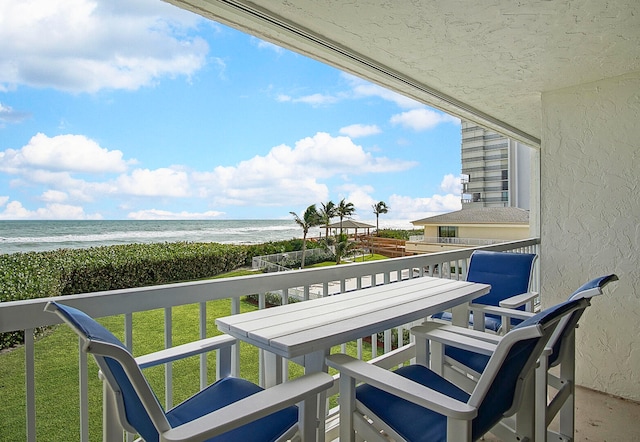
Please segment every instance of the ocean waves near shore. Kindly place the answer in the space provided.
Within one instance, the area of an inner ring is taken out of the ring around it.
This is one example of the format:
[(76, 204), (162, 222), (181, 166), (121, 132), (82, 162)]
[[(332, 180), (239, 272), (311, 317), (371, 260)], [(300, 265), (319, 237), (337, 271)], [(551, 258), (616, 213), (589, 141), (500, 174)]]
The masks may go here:
[[(181, 241), (192, 242), (214, 242), (226, 244), (256, 244), (302, 237), (302, 229), (292, 220), (221, 220), (175, 221), (171, 220), (149, 221), (112, 220), (102, 221), (0, 221), (0, 253), (9, 253), (54, 250), (64, 248), (82, 248), (137, 243), (175, 242)], [(380, 228), (412, 228), (409, 222), (381, 221)], [(312, 228), (309, 232), (309, 237), (316, 237), (324, 233), (324, 229)]]
[(252, 244), (291, 239), (302, 236), (301, 230), (293, 220), (207, 220), (205, 221), (0, 221), (0, 253), (8, 253), (53, 250), (63, 248), (81, 248), (136, 243), (175, 242), (179, 241), (228, 243), (239, 244)]

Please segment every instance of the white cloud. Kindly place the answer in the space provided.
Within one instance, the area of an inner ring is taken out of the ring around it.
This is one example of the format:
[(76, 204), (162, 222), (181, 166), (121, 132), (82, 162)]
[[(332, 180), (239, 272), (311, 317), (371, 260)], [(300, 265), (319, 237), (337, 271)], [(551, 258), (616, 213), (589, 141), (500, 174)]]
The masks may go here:
[(377, 97), (394, 103), (398, 106), (405, 109), (410, 109), (424, 106), (424, 105), (412, 99), (395, 92), (369, 82), (349, 74), (343, 73), (342, 75), (347, 81), (352, 89), (352, 93), (355, 98), (370, 97)]
[(82, 135), (62, 135), (50, 137), (38, 132), (28, 143), (19, 150), (8, 149), (4, 152), (0, 152), (0, 171), (12, 173), (17, 173), (21, 170), (30, 169), (37, 169), (51, 171), (59, 171), (89, 173), (124, 172), (130, 162), (124, 161), (122, 152), (118, 150), (109, 150), (101, 147), (94, 141)]
[(376, 125), (353, 124), (342, 128), (339, 131), (339, 133), (346, 135), (352, 138), (357, 138), (377, 134), (382, 132), (380, 128)]
[(120, 193), (139, 196), (168, 197), (184, 197), (190, 195), (188, 174), (185, 171), (168, 168), (160, 168), (155, 170), (143, 169), (136, 169), (129, 175), (120, 175), (116, 181), (117, 192)]
[(194, 173), (193, 178), (198, 184), (200, 195), (210, 197), (218, 204), (266, 205), (285, 204), (292, 205), (325, 200), (329, 194), (327, 185), (317, 181), (347, 174), (380, 173), (406, 170), (415, 166), (414, 162), (379, 157), (375, 157), (347, 137), (334, 137), (326, 133), (319, 132), (312, 137), (307, 137), (296, 142), (293, 148), (286, 145), (275, 146), (266, 156), (257, 156), (249, 160), (240, 162), (237, 166), (217, 167), (213, 172), (203, 173)]
[(137, 220), (194, 220), (211, 219), (219, 217), (224, 214), (224, 212), (212, 211), (200, 212), (202, 213), (181, 211), (182, 212), (173, 212), (164, 210), (152, 209), (130, 212), (127, 216), (128, 219)]
[(0, 196), (0, 207), (5, 205), (9, 200), (10, 198), (7, 196)]
[(357, 218), (369, 218), (372, 214), (372, 210), (371, 206), (378, 202), (371, 195), (374, 191), (373, 187), (369, 185), (358, 185), (348, 184), (340, 188), (348, 192), (345, 199), (355, 205)]
[(303, 103), (308, 104), (312, 106), (319, 106), (336, 103), (338, 100), (338, 98), (334, 96), (317, 93), (292, 99), (291, 101), (298, 103)]
[(457, 175), (457, 177), (452, 174), (448, 174), (444, 176), (442, 181), (440, 185), (441, 190), (446, 193), (451, 193), (457, 195), (461, 195), (462, 191), (461, 177)]
[(42, 195), (41, 199), (46, 202), (60, 203), (66, 201), (68, 198), (68, 193), (56, 190), (46, 190)]
[(449, 194), (443, 195), (436, 194), (431, 197), (416, 198), (394, 194), (389, 197), (388, 205), (393, 208), (393, 217), (400, 219), (416, 220), (435, 215), (455, 211), (461, 209), (461, 202), (460, 195)]
[(15, 110), (11, 107), (0, 103), (0, 128), (2, 128), (4, 123), (19, 123), (24, 120), (30, 117), (30, 114), (24, 112), (20, 112)]
[(460, 124), (460, 120), (457, 118), (441, 112), (425, 108), (421, 108), (419, 109), (414, 109), (398, 114), (392, 116), (390, 122), (395, 125), (400, 125), (403, 127), (412, 129), (416, 131), (421, 131), (431, 129), (440, 124), (449, 123)]
[(86, 214), (83, 208), (78, 206), (55, 203), (48, 204), (44, 207), (32, 211), (27, 209), (18, 201), (10, 201), (0, 213), (0, 219), (15, 220), (25, 219), (34, 220), (74, 220), (97, 219), (102, 219), (102, 216), (98, 214)]
[(94, 92), (106, 88), (134, 90), (142, 86), (152, 85), (163, 77), (190, 76), (204, 65), (208, 44), (200, 37), (189, 37), (186, 31), (201, 21), (194, 15), (158, 1), (140, 0), (133, 2), (106, 0), (67, 0), (63, 2), (52, 2), (48, 0), (25, 0), (20, 2), (10, 1), (0, 2), (0, 90), (7, 90), (21, 84), (36, 87), (50, 87), (73, 92)]
[(250, 40), (252, 44), (261, 49), (267, 49), (272, 51), (279, 55), (284, 53), (285, 49), (279, 46), (252, 36)]

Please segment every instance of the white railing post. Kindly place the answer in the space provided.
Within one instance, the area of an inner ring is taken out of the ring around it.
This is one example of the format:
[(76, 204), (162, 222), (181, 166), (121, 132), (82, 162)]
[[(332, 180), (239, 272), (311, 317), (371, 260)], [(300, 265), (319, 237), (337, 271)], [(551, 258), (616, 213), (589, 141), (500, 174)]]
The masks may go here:
[[(199, 338), (204, 340), (207, 336), (207, 307), (206, 302), (201, 302), (199, 305)], [(199, 356), (200, 362), (200, 391), (206, 388), (208, 384), (207, 373), (207, 353), (203, 353)]]
[[(172, 362), (165, 363), (165, 406), (167, 410), (173, 407), (173, 395), (172, 372)], [(172, 347), (172, 311), (171, 307), (164, 308), (164, 320), (165, 328), (164, 332), (165, 334), (164, 341), (165, 349)]]
[(25, 354), (26, 400), (26, 412), (27, 442), (36, 442), (36, 421), (35, 398), (35, 366), (34, 329), (25, 329), (24, 332)]
[(87, 354), (82, 351), (82, 340), (79, 338), (79, 381), (80, 411), (79, 415), (80, 421), (80, 440), (84, 442), (89, 441), (89, 430), (88, 419), (89, 415), (88, 396), (88, 367)]

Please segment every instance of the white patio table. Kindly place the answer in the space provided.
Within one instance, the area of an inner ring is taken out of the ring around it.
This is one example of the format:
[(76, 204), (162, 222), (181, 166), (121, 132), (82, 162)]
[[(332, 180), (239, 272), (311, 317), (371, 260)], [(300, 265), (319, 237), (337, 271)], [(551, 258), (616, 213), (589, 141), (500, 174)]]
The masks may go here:
[(265, 350), (265, 383), (267, 387), (282, 382), (282, 358), (290, 359), (304, 366), (306, 373), (326, 370), (325, 357), (333, 346), (352, 341), (391, 328), (407, 324), (446, 309), (453, 308), (453, 323), (463, 325), (468, 321), (467, 303), (491, 290), (489, 285), (431, 277), (420, 277), (307, 301), (219, 318), (215, 321), (220, 331)]

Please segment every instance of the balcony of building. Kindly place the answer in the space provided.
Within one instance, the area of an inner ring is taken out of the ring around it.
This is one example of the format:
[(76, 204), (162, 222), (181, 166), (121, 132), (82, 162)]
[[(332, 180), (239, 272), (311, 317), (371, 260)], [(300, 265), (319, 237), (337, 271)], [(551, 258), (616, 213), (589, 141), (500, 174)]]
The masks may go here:
[[(373, 285), (390, 284), (400, 280), (430, 276), (463, 280), (470, 254), (478, 248), (515, 252), (539, 253), (539, 239), (526, 240), (447, 252), (332, 267), (185, 283), (57, 297), (57, 301), (73, 305), (98, 318), (121, 324), (120, 328), (125, 344), (134, 350), (145, 340), (156, 339), (155, 347), (168, 348), (184, 342), (173, 342), (178, 327), (185, 327), (183, 316), (186, 308), (196, 310), (199, 324), (194, 324), (193, 340), (204, 339), (218, 333), (207, 307), (210, 303), (226, 299), (229, 310), (224, 314), (238, 314), (241, 310), (241, 298), (250, 294), (258, 294), (257, 308), (266, 308), (265, 296), (277, 294), (284, 304), (291, 301), (290, 293), (303, 293), (303, 299), (356, 291)], [(0, 332), (23, 330), (26, 337), (24, 347), (12, 351), (20, 354), (24, 361), (24, 372), (17, 374), (24, 386), (24, 395), (17, 397), (4, 396), (0, 407), (5, 418), (1, 435), (19, 440), (58, 440), (59, 435), (76, 435), (80, 441), (96, 440), (105, 433), (105, 440), (122, 440), (122, 430), (107, 416), (101, 417), (102, 390), (98, 387), (97, 367), (78, 346), (78, 342), (69, 331), (67, 341), (59, 349), (51, 348), (47, 341), (50, 336), (66, 331), (57, 327), (57, 317), (42, 311), (48, 298), (0, 303)], [(615, 423), (640, 411), (640, 405), (587, 389), (579, 389), (577, 393), (577, 419), (576, 440), (600, 440), (601, 435), (614, 436), (609, 440), (632, 440), (640, 434), (634, 425), (619, 425)], [(190, 378), (196, 391), (214, 380), (216, 359), (204, 355), (193, 357), (198, 360), (189, 366), (176, 361), (164, 364), (159, 387), (164, 406), (168, 408), (176, 403), (179, 396), (177, 390), (184, 387), (184, 377)], [(387, 330), (338, 347), (334, 351), (345, 351), (348, 345), (362, 359), (380, 358), (397, 346), (411, 358), (415, 349), (403, 341), (393, 341), (413, 324), (407, 324), (394, 331)], [(264, 354), (248, 348), (243, 344), (243, 348), (235, 346), (232, 358), (232, 372), (265, 384)], [(143, 336), (136, 330), (143, 325), (137, 319), (140, 312), (156, 311), (160, 322), (157, 337)], [(329, 402), (325, 426), (326, 440), (336, 440), (339, 427), (335, 402)], [(47, 356), (57, 352), (77, 353), (70, 361), (75, 367), (62, 367), (58, 361), (46, 361)], [(50, 412), (57, 407), (55, 397), (62, 393), (74, 404), (67, 409)], [(299, 376), (299, 371), (290, 362), (283, 367), (285, 378)], [(251, 352), (252, 367), (241, 367), (241, 352)], [(51, 328), (42, 338), (34, 339), (34, 329)], [(536, 270), (532, 287), (538, 290), (540, 274)], [(42, 385), (50, 385), (53, 379), (56, 391), (48, 391)], [(338, 394), (337, 383), (327, 396)], [(124, 434), (125, 440), (133, 440), (134, 435)], [(60, 374), (78, 372), (78, 377)], [(596, 303), (594, 309), (603, 308)]]

